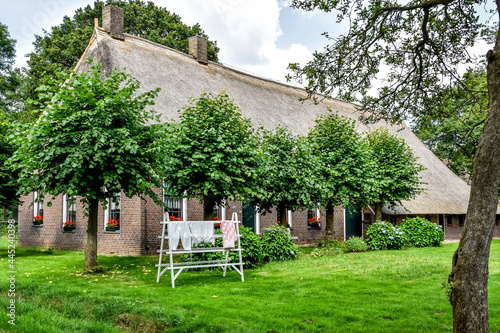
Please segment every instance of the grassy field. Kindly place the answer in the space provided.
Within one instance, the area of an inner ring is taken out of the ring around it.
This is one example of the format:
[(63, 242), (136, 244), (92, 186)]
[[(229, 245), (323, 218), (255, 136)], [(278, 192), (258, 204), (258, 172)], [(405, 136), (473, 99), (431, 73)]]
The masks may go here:
[[(308, 255), (307, 249), (303, 250), (299, 261), (272, 263), (245, 272), (245, 282), (241, 282), (237, 272), (229, 272), (225, 279), (220, 271), (184, 271), (177, 280), (175, 289), (171, 288), (168, 275), (156, 284), (156, 257), (133, 257), (99, 256), (99, 262), (107, 268), (102, 275), (85, 275), (81, 273), (84, 263), (84, 254), (80, 252), (36, 249), (16, 249), (16, 326), (10, 325), (6, 316), (9, 299), (7, 292), (9, 286), (7, 278), (8, 264), (6, 238), (0, 238), (0, 331), (31, 332), (253, 332), (446, 332), (452, 330), (451, 308), (441, 284), (449, 272), (452, 253), (458, 244), (446, 244), (441, 248), (410, 249), (399, 251), (382, 251), (314, 258)], [(493, 241), (490, 265), (490, 325), (492, 333), (500, 330), (500, 241)]]

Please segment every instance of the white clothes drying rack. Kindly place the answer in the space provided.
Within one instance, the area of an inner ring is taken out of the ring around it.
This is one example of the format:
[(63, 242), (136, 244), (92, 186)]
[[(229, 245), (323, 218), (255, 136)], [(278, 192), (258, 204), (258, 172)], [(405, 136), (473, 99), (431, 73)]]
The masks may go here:
[[(171, 278), (172, 288), (175, 288), (175, 280), (184, 269), (216, 267), (222, 267), (223, 271), (223, 277), (225, 277), (228, 265), (232, 267), (241, 275), (241, 280), (244, 281), (244, 276), (243, 267), (241, 241), (240, 243), (239, 223), (237, 213), (233, 211), (231, 222), (235, 223), (235, 228), (237, 237), (237, 241), (234, 248), (230, 249), (226, 249), (222, 247), (200, 248), (191, 248), (191, 250), (175, 249), (170, 249), (170, 238), (168, 234), (168, 223), (191, 223), (191, 221), (169, 221), (169, 216), (167, 212), (164, 217), (164, 221), (160, 222), (162, 225), (162, 235), (158, 237), (161, 238), (159, 254), (159, 261), (158, 265), (157, 284), (161, 276), (169, 269), (171, 273)], [(186, 262), (174, 263), (173, 258), (173, 254), (179, 254), (208, 253), (210, 252), (225, 252), (225, 259), (221, 260), (215, 260), (191, 262)], [(230, 252), (238, 252), (238, 262), (231, 262)], [(162, 264), (163, 255), (168, 255), (170, 261)], [(220, 221), (202, 221), (205, 223), (210, 223), (213, 225)], [(221, 238), (223, 234), (214, 234), (214, 238)], [(165, 250), (165, 240), (169, 241)]]

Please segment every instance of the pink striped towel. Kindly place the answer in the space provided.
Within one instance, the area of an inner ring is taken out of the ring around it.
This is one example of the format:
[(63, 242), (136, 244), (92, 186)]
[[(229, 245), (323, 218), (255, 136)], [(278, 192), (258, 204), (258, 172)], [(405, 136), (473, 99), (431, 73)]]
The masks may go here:
[(223, 248), (227, 249), (231, 249), (234, 248), (235, 240), (236, 242), (237, 238), (234, 222), (232, 221), (221, 221), (221, 231), (223, 235)]

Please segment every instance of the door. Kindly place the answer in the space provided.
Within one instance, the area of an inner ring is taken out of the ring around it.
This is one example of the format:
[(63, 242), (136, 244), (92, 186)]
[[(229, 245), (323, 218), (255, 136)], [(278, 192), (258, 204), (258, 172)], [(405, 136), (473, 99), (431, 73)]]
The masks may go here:
[(360, 206), (354, 205), (350, 205), (345, 208), (345, 232), (346, 240), (353, 236), (362, 237), (362, 211)]
[(256, 232), (255, 231), (255, 210), (253, 206), (247, 203), (245, 203), (244, 205), (243, 203), (242, 214), (243, 224), (245, 227), (252, 228), (252, 231)]

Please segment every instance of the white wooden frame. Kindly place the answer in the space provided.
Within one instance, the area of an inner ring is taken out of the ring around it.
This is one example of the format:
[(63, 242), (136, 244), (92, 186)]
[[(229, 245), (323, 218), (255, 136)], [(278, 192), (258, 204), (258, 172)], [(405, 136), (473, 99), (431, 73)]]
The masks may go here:
[[(184, 269), (197, 268), (222, 267), (223, 271), (223, 277), (225, 277), (227, 268), (229, 266), (233, 267), (241, 276), (241, 280), (244, 281), (244, 276), (242, 256), (242, 251), (240, 239), (238, 215), (233, 211), (231, 222), (235, 224), (235, 228), (237, 237), (237, 242), (235, 248), (231, 249), (225, 249), (221, 247), (205, 248), (193, 248), (190, 250), (179, 249), (171, 250), (169, 244), (165, 247), (165, 240), (171, 241), (168, 232), (168, 223), (190, 223), (190, 221), (169, 221), (169, 217), (168, 212), (164, 214), (164, 220), (160, 223), (162, 226), (162, 235), (158, 237), (161, 238), (159, 254), (159, 263), (155, 266), (158, 267), (157, 280), (157, 284), (159, 281), (161, 276), (169, 269), (171, 273), (171, 278), (172, 288), (175, 288), (175, 280)], [(207, 253), (209, 252), (225, 252), (225, 259), (221, 260), (215, 260), (192, 262), (173, 263), (173, 254), (198, 253)], [(238, 262), (230, 262), (231, 260), (229, 253), (231, 252), (238, 252)], [(162, 263), (163, 255), (168, 255), (169, 261), (170, 262)], [(221, 238), (223, 234), (214, 234), (214, 238)], [(209, 223), (213, 224), (220, 221), (202, 221), (205, 223)]]

